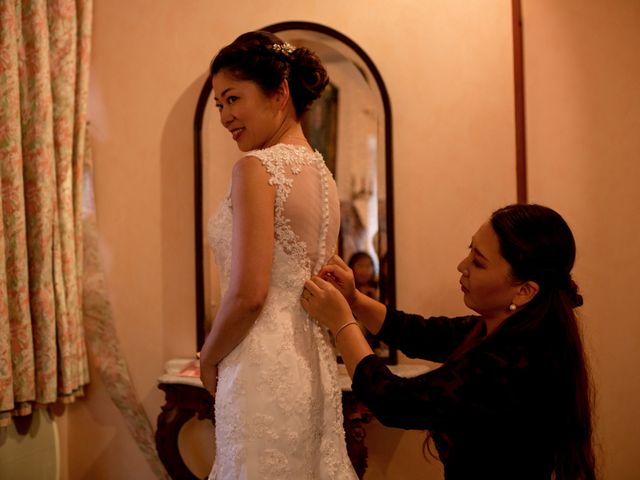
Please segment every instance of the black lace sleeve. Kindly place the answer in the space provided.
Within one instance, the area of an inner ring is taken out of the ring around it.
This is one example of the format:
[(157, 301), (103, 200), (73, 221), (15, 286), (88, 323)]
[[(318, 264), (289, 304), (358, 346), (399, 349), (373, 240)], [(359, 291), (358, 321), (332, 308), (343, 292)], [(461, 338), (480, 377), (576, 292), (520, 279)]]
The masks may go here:
[(527, 398), (530, 387), (528, 359), (516, 350), (505, 356), (478, 349), (427, 373), (413, 378), (405, 378), (394, 375), (382, 361), (374, 355), (367, 356), (356, 366), (352, 387), (354, 392), (371, 410), (381, 423), (388, 426), (407, 429), (420, 429), (451, 430), (480, 420), (485, 421), (493, 416), (503, 415), (513, 405), (516, 398)]
[(457, 317), (453, 318), (445, 317), (436, 317), (424, 318), (418, 315), (405, 313), (398, 310), (388, 309), (383, 325), (377, 337), (391, 347), (399, 349), (406, 355), (412, 358), (419, 358), (442, 363), (462, 343), (476, 323), (480, 321), (480, 317), (474, 316)]

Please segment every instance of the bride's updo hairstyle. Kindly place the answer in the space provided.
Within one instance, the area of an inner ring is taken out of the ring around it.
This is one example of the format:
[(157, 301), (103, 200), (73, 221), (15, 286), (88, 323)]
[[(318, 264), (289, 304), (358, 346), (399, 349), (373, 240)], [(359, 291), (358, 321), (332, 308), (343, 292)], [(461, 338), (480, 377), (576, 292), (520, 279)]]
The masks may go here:
[(237, 79), (254, 81), (267, 96), (275, 93), (285, 79), (288, 80), (290, 93), (297, 118), (299, 118), (322, 93), (329, 80), (326, 70), (316, 54), (304, 47), (294, 47), (270, 32), (262, 31), (244, 33), (229, 45), (221, 49), (211, 63), (210, 71), (211, 77), (224, 69)]

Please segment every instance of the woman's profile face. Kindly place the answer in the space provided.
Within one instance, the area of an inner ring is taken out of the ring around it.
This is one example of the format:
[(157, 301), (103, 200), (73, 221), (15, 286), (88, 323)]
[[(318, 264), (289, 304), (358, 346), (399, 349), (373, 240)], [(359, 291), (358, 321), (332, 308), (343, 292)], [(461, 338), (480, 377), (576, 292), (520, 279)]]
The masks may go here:
[(468, 254), (460, 263), (457, 268), (461, 275), (460, 282), (465, 304), (470, 308), (486, 318), (493, 318), (504, 315), (518, 290), (518, 286), (512, 279), (510, 266), (500, 252), (499, 238), (489, 222), (481, 226), (472, 238)]
[(214, 75), (212, 82), (216, 106), (219, 111), (221, 124), (229, 131), (236, 142), (240, 150), (244, 152), (271, 146), (279, 124), (279, 110), (276, 95), (270, 96), (266, 95), (255, 82), (248, 80), (239, 80), (225, 70), (221, 71)]

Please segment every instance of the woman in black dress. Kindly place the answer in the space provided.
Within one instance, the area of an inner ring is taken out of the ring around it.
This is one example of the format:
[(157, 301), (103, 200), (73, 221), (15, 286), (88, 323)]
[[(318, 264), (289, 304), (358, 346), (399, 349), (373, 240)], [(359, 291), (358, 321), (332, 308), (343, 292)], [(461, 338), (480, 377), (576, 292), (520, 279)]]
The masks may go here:
[[(308, 312), (331, 330), (353, 382), (353, 390), (383, 424), (398, 428), (427, 430), (444, 465), (446, 479), (537, 480), (591, 480), (596, 478), (592, 436), (592, 393), (581, 336), (573, 309), (583, 303), (571, 275), (575, 257), (575, 241), (567, 224), (557, 212), (539, 205), (512, 205), (495, 211), (473, 236), (467, 257), (457, 266), (465, 304), (478, 314), (455, 318), (435, 317), (427, 318), (390, 309), (355, 290), (352, 270), (338, 257), (333, 257), (319, 275), (306, 282), (301, 303)], [(411, 357), (441, 362), (442, 366), (420, 376), (408, 379), (395, 376), (372, 352), (353, 316), (384, 342)]]

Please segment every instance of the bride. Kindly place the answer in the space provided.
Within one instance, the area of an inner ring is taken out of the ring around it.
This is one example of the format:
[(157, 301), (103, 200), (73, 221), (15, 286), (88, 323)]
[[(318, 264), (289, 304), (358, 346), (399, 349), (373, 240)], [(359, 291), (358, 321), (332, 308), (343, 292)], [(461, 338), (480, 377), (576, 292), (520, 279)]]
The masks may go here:
[(303, 133), (299, 119), (328, 84), (328, 76), (317, 56), (306, 48), (296, 48), (268, 32), (250, 32), (242, 35), (218, 53), (211, 65), (214, 95), (221, 122), (245, 155), (234, 164), (230, 192), (209, 222), (209, 238), (221, 274), (222, 302), (201, 352), (201, 378), (206, 389), (215, 396), (216, 460), (209, 478), (217, 480), (257, 479), (302, 479), (352, 480), (357, 478), (347, 455), (335, 357), (325, 330), (307, 316), (299, 303), (305, 280), (320, 270), (336, 245), (339, 226), (339, 204), (336, 185), (320, 154), (311, 148)]

